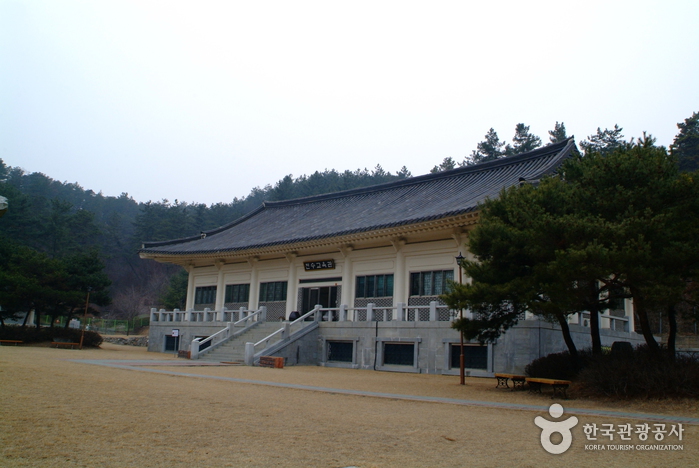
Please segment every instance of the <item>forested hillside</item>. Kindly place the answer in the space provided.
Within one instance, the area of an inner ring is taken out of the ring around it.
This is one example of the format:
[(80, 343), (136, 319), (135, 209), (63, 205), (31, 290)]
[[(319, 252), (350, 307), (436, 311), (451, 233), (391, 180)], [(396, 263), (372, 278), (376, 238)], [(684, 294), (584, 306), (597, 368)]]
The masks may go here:
[[(165, 240), (193, 235), (228, 223), (259, 207), (264, 200), (276, 201), (334, 192), (408, 178), (411, 174), (405, 166), (395, 174), (387, 173), (378, 164), (371, 172), (367, 169), (341, 172), (327, 170), (295, 178), (290, 174), (272, 185), (254, 189), (246, 196), (210, 205), (165, 200), (138, 202), (124, 192), (118, 197), (104, 195), (82, 187), (77, 183), (60, 182), (43, 173), (27, 173), (18, 167), (8, 167), (0, 158), (0, 194), (9, 200), (9, 209), (0, 220), (0, 247), (11, 246), (4, 251), (19, 250), (11, 245), (19, 244), (48, 258), (63, 261), (67, 269), (82, 256), (101, 259), (110, 282), (111, 304), (102, 307), (102, 313), (114, 317), (132, 317), (162, 303), (161, 297), (175, 272), (180, 271), (179, 267), (141, 260), (137, 253), (143, 241)], [(433, 168), (433, 173), (530, 151), (542, 145), (542, 140), (529, 132), (529, 127), (521, 123), (516, 125), (512, 145), (500, 140), (495, 130), (491, 128), (474, 151), (459, 163), (449, 156)], [(699, 151), (699, 114), (695, 113), (679, 125), (679, 132), (670, 150), (684, 170), (696, 170)], [(615, 125), (613, 129), (600, 130), (581, 141), (580, 146), (585, 153), (604, 152), (626, 143), (619, 127)], [(549, 132), (549, 142), (557, 142), (567, 138), (565, 124), (556, 122), (554, 129)], [(7, 291), (0, 290), (0, 303), (8, 304)], [(11, 261), (0, 257), (0, 270), (7, 267), (1, 261)]]
[(10, 208), (0, 221), (0, 236), (6, 242), (13, 241), (54, 258), (66, 258), (80, 252), (97, 251), (104, 262), (106, 272), (111, 281), (112, 304), (102, 309), (103, 314), (122, 317), (134, 316), (155, 305), (173, 273), (179, 271), (178, 267), (141, 260), (136, 253), (142, 242), (148, 240), (163, 240), (188, 236), (226, 224), (257, 208), (266, 200), (272, 201), (303, 197), (378, 184), (411, 177), (406, 167), (396, 174), (390, 174), (377, 165), (373, 171), (361, 170), (340, 172), (327, 170), (294, 179), (290, 174), (273, 185), (253, 189), (247, 196), (211, 205), (164, 200), (139, 203), (126, 193), (116, 197), (104, 195), (82, 187), (78, 184), (57, 181), (42, 173), (26, 173), (20, 168), (7, 166), (0, 159), (0, 194), (8, 199)]

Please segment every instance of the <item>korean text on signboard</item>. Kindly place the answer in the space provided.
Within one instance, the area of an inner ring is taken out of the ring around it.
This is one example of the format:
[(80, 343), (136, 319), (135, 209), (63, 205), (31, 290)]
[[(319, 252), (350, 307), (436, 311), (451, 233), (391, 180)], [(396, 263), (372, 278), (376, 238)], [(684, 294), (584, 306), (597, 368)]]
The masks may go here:
[(335, 265), (334, 260), (321, 260), (323, 261), (304, 262), (304, 267), (306, 271), (318, 270), (335, 269)]

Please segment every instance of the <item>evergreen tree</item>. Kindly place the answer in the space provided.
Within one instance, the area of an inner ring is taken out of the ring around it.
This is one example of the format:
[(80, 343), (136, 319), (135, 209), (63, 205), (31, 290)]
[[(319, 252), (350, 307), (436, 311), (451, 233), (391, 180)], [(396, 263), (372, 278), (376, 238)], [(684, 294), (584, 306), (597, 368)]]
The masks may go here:
[(589, 136), (587, 140), (580, 142), (580, 144), (584, 151), (585, 155), (596, 153), (604, 155), (608, 154), (625, 145), (626, 143), (623, 139), (622, 128), (615, 124), (614, 129), (606, 129), (603, 131), (598, 127), (596, 134)]
[(505, 154), (503, 150), (505, 143), (500, 141), (496, 131), (491, 127), (485, 136), (485, 140), (477, 144), (477, 149), (473, 151), (469, 158), (464, 161), (464, 165), (472, 165), (498, 159), (504, 156)]
[(477, 318), (457, 321), (454, 325), (468, 336), (489, 340), (517, 322), (522, 311), (527, 310), (559, 322), (565, 334), (564, 320), (567, 313), (590, 311), (593, 351), (601, 352), (601, 344), (596, 326), (599, 312), (609, 307), (609, 301), (632, 295), (638, 324), (649, 348), (658, 354), (660, 350), (650, 327), (649, 314), (657, 309), (672, 311), (684, 300), (688, 281), (699, 273), (699, 248), (695, 241), (699, 234), (699, 218), (686, 214), (699, 212), (699, 179), (679, 174), (674, 159), (661, 147), (653, 146), (654, 138), (648, 136), (633, 143), (629, 143), (606, 155), (598, 152), (565, 161), (559, 171), (560, 177), (545, 177), (537, 187), (526, 185), (505, 190), (498, 199), (487, 201), (482, 207), (479, 225), (472, 232), (469, 247), (479, 262), (468, 262), (464, 270), (473, 279), (470, 285), (456, 286), (444, 299), (451, 307), (470, 308)]
[(513, 142), (513, 146), (507, 146), (505, 150), (506, 156), (515, 155), (531, 151), (541, 146), (541, 139), (537, 136), (529, 132), (530, 127), (525, 125), (522, 123), (518, 123), (515, 128), (515, 134), (512, 140)]
[(435, 166), (429, 171), (432, 173), (437, 173), (446, 171), (454, 169), (456, 166), (456, 162), (450, 157), (446, 157), (439, 166)]
[(550, 143), (553, 144), (558, 143), (564, 141), (568, 138), (567, 135), (565, 126), (563, 122), (560, 123), (556, 121), (554, 129), (548, 132), (550, 137)]
[(680, 170), (689, 172), (699, 170), (699, 113), (694, 112), (692, 116), (688, 118), (682, 123), (677, 124), (679, 131), (670, 147), (671, 154), (677, 158)]

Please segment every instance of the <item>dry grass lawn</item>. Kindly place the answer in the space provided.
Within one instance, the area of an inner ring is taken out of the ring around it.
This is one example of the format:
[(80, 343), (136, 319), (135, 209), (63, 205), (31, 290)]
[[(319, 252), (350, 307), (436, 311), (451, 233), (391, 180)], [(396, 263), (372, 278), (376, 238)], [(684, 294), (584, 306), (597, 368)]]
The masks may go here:
[[(467, 379), (467, 386), (458, 386), (458, 377), (393, 373), (303, 366), (275, 369), (240, 367), (182, 367), (183, 360), (137, 348), (106, 344), (100, 349), (83, 351), (40, 347), (0, 347), (0, 467), (152, 467), (436, 467), (481, 466), (682, 467), (699, 466), (699, 426), (684, 424), (683, 440), (668, 436), (663, 442), (640, 442), (635, 434), (629, 442), (601, 440), (596, 444), (680, 444), (682, 451), (587, 451), (582, 426), (588, 423), (621, 425), (658, 422), (629, 417), (628, 413), (648, 413), (699, 418), (699, 405), (697, 401), (615, 403), (573, 399), (561, 403), (566, 407), (623, 412), (614, 417), (577, 414), (580, 423), (573, 429), (573, 446), (562, 455), (550, 455), (540, 445), (541, 430), (533, 423), (537, 415), (552, 419), (547, 412), (507, 408), (485, 407), (341, 394), (224, 380), (230, 378), (394, 394), (401, 394), (548, 407), (552, 402), (549, 396), (495, 389), (495, 379)], [(172, 373), (141, 372), (74, 361), (85, 360), (172, 360), (173, 366), (143, 367)]]

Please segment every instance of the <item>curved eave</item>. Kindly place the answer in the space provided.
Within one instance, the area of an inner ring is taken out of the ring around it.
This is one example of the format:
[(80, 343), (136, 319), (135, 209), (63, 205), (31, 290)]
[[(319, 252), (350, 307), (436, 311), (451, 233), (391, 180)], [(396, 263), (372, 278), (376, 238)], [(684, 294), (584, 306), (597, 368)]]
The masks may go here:
[(181, 263), (185, 260), (204, 259), (247, 258), (259, 256), (281, 255), (290, 252), (360, 243), (411, 235), (432, 231), (444, 230), (476, 224), (478, 219), (479, 211), (470, 211), (454, 216), (397, 226), (388, 226), (375, 229), (337, 235), (315, 239), (303, 240), (285, 243), (279, 243), (236, 249), (196, 252), (155, 252), (144, 250), (138, 252), (141, 258), (155, 260), (168, 263)]

